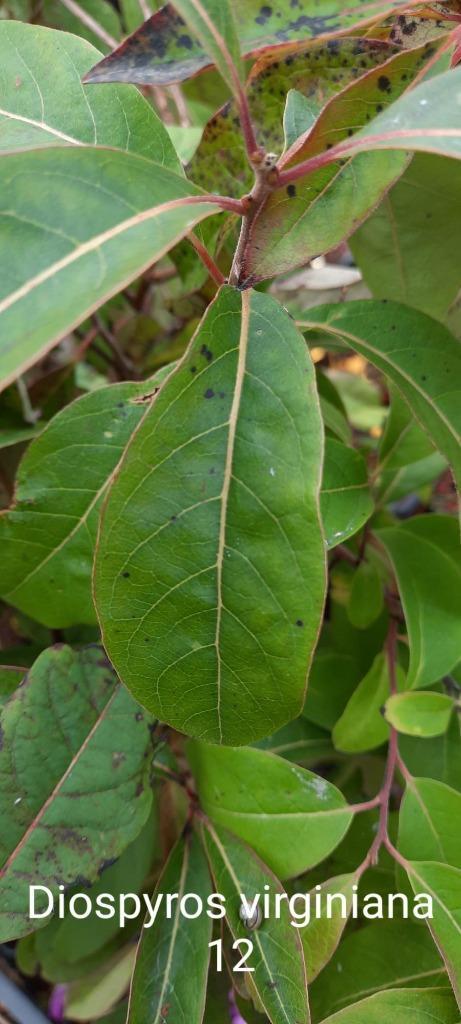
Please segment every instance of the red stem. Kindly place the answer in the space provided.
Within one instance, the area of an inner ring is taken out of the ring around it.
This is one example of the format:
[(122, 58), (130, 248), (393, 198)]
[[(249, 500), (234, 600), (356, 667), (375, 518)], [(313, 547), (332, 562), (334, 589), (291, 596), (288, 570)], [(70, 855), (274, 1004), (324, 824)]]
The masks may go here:
[(215, 283), (219, 286), (223, 285), (226, 280), (224, 276), (203, 244), (195, 233), (191, 232), (188, 237), (193, 247)]
[[(398, 749), (398, 735), (396, 730), (391, 727), (387, 760), (385, 774), (382, 787), (376, 801), (376, 806), (380, 805), (380, 814), (377, 834), (364, 861), (358, 870), (359, 877), (371, 866), (376, 866), (380, 850), (384, 846), (389, 849), (390, 842), (388, 832), (390, 798), (399, 756)], [(390, 690), (393, 695), (397, 690), (396, 675), (397, 634), (398, 628), (397, 621), (391, 617), (386, 645), (387, 663), (388, 661)]]

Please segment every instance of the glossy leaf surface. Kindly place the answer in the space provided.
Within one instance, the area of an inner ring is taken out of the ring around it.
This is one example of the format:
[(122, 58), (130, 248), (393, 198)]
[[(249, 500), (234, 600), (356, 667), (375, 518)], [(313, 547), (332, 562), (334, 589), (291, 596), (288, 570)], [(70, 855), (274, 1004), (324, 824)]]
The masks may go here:
[(454, 1024), (457, 1018), (456, 1009), (448, 992), (412, 990), (401, 989), (397, 991), (381, 992), (343, 1010), (326, 1019), (324, 1024), (383, 1024), (383, 1020), (392, 1020), (394, 1024), (429, 1024)]
[[(312, 367), (306, 347), (290, 319), (269, 295), (241, 293), (226, 286), (211, 306), (185, 356), (163, 386), (128, 448), (105, 507), (96, 566), (96, 601), (108, 651), (124, 682), (145, 706), (156, 709), (161, 718), (190, 735), (217, 742), (242, 744), (268, 734), (301, 711), (308, 668), (317, 637), (324, 596), (324, 543), (319, 525), (318, 494), (322, 452), (321, 428)], [(178, 422), (179, 401), (183, 412)]]

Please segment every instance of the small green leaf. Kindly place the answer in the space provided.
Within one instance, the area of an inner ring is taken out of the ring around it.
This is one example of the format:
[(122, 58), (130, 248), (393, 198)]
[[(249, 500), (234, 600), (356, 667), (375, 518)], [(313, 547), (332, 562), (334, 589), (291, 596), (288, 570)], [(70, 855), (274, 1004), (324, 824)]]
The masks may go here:
[(380, 576), (374, 564), (364, 559), (360, 564), (354, 576), (348, 608), (348, 614), (352, 625), (359, 629), (365, 629), (373, 623), (381, 614), (384, 603), (383, 584)]
[(319, 523), (318, 495), (322, 453), (322, 432), (313, 370), (307, 349), (289, 317), (270, 296), (223, 287), (209, 309), (183, 359), (164, 384), (127, 449), (105, 506), (96, 561), (95, 595), (107, 649), (123, 680), (147, 708), (156, 709), (160, 719), (197, 738), (239, 745), (261, 738), (301, 713), (307, 672), (317, 637), (324, 599), (325, 547)]
[(127, 443), (145, 411), (141, 396), (156, 386), (150, 383), (142, 384), (118, 384), (89, 393), (61, 410), (28, 448), (18, 470), (14, 506), (0, 515), (0, 544), (4, 552), (0, 582), (0, 594), (11, 604), (50, 628), (61, 628), (80, 623), (94, 623), (96, 619), (91, 592), (91, 576), (99, 513), (113, 473)]
[(204, 810), (217, 825), (224, 826), (247, 842), (279, 877), (286, 878), (296, 876), (324, 859), (339, 843), (349, 828), (353, 815), (340, 791), (325, 779), (268, 752), (252, 748), (223, 748), (195, 742), (188, 745), (188, 754)]
[(423, 859), (427, 861), (442, 861), (461, 869), (461, 851), (459, 839), (459, 823), (461, 819), (461, 793), (440, 782), (430, 778), (418, 778), (408, 777), (399, 818), (399, 850), (407, 860)]
[(102, 147), (68, 146), (4, 155), (0, 163), (0, 190), (4, 207), (9, 214), (0, 221), (0, 390), (41, 357), (69, 331), (166, 252), (200, 220), (216, 211), (216, 205), (201, 200), (199, 192), (179, 174), (136, 155)]
[[(370, 669), (351, 697), (341, 717), (337, 722), (333, 730), (333, 739), (336, 749), (350, 753), (371, 750), (382, 745), (389, 738), (389, 727), (383, 716), (383, 708), (389, 693), (389, 671), (385, 654), (378, 654)], [(405, 684), (405, 676), (401, 669), (397, 667), (398, 686), (401, 690)]]
[(84, 40), (70, 34), (16, 21), (0, 21), (0, 58), (2, 69), (2, 90), (0, 120), (0, 151), (83, 144), (109, 146), (138, 154), (181, 173), (182, 169), (167, 131), (152, 107), (136, 89), (113, 86), (106, 90), (82, 89), (80, 78), (101, 54)]
[[(115, 678), (100, 648), (93, 647), (75, 654), (69, 647), (49, 648), (37, 660), (23, 684), (10, 699), (2, 713), (3, 746), (0, 755), (2, 834), (0, 838), (1, 890), (0, 937), (4, 942), (47, 924), (47, 918), (29, 920), (29, 885), (46, 885), (56, 896), (59, 884), (69, 886), (82, 876), (94, 881), (106, 861), (118, 856), (140, 831), (149, 813), (152, 797), (149, 781), (149, 720)], [(42, 892), (35, 903), (39, 910), (46, 911), (48, 899)]]
[[(196, 836), (189, 834), (176, 844), (161, 875), (152, 899), (153, 905), (159, 893), (164, 896), (160, 912), (151, 926), (147, 917), (138, 948), (132, 982), (127, 1024), (160, 1024), (165, 1019), (188, 1021), (192, 1024), (201, 1024), (204, 1012), (212, 923), (206, 912), (207, 900), (211, 890), (209, 870), (200, 842)], [(186, 895), (193, 893), (194, 903), (185, 902), (186, 913), (195, 913), (199, 897), (205, 910), (196, 917), (188, 920), (181, 919), (181, 902)], [(168, 894), (177, 894), (171, 918), (165, 918), (165, 900)]]
[(449, 993), (442, 991), (400, 989), (398, 990), (378, 993), (338, 1012), (324, 1020), (323, 1024), (384, 1024), (384, 1021), (391, 1021), (395, 1024), (441, 1024), (454, 1024), (457, 1018), (456, 1008)]
[[(382, 201), (378, 209), (351, 239), (350, 244), (357, 262), (375, 298), (392, 298), (443, 320), (461, 285), (461, 270), (459, 266), (457, 241), (461, 230), (460, 170), (457, 163), (431, 154), (417, 154), (403, 176)], [(424, 244), (420, 243), (423, 224)]]
[(290, 88), (287, 94), (283, 120), (285, 147), (287, 149), (298, 139), (301, 134), (314, 124), (318, 113), (318, 106), (315, 101), (306, 96), (295, 88)]
[(428, 919), (427, 923), (446, 965), (458, 1004), (461, 1009), (461, 871), (449, 865), (422, 861), (408, 863), (407, 869), (414, 892), (428, 894), (433, 898), (433, 919)]
[[(239, 840), (223, 829), (209, 825), (203, 831), (204, 841), (217, 891), (226, 897), (226, 918), (234, 940), (245, 939), (253, 942), (253, 950), (247, 964), (255, 970), (246, 976), (272, 1024), (310, 1024), (304, 956), (298, 930), (292, 926), (287, 903), (283, 898), (280, 902), (280, 916), (263, 919), (259, 927), (248, 929), (241, 919), (242, 896), (251, 904), (257, 895), (267, 893), (273, 905), (275, 896), (284, 894), (280, 882), (258, 858)], [(246, 951), (242, 946), (241, 955)]]
[[(415, 987), (414, 998), (419, 1000), (427, 989), (446, 985), (447, 980), (442, 961), (426, 928), (420, 924), (407, 919), (404, 923), (399, 919), (367, 923), (346, 935), (331, 961), (311, 988), (312, 1009), (315, 1020), (320, 1020), (377, 993), (379, 1002), (381, 990)], [(381, 1016), (377, 1018), (377, 1024), (388, 1024), (388, 1019), (395, 1020), (393, 1015), (389, 1018), (383, 1007)], [(405, 942), (401, 941), (404, 927)]]
[(430, 515), (408, 520), (398, 528), (387, 528), (376, 533), (389, 556), (395, 573), (406, 619), (410, 645), (410, 661), (408, 675), (408, 688), (426, 687), (452, 670), (461, 657), (461, 559), (458, 524), (454, 517)]
[(461, 744), (460, 725), (458, 716), (453, 716), (447, 732), (436, 738), (423, 740), (401, 735), (399, 741), (400, 752), (407, 767), (414, 776), (429, 776), (461, 791)]
[(332, 438), (327, 438), (325, 446), (325, 458), (320, 503), (324, 532), (328, 548), (333, 548), (359, 531), (374, 512), (374, 505), (369, 486), (366, 462), (361, 453)]
[(300, 933), (305, 957), (308, 982), (312, 983), (330, 960), (338, 946), (347, 923), (352, 907), (353, 886), (358, 882), (358, 875), (352, 873), (336, 877), (328, 880), (310, 894), (313, 905), (318, 892), (323, 906), (329, 897), (333, 899), (328, 916), (314, 917)]
[(461, 348), (458, 342), (443, 325), (419, 312), (394, 302), (360, 301), (316, 308), (308, 312), (300, 323), (301, 329), (319, 329), (335, 339), (342, 339), (346, 345), (356, 350), (385, 374), (399, 389), (414, 415), (427, 432), (435, 445), (451, 465), (461, 487)]
[(446, 695), (434, 692), (417, 692), (393, 695), (387, 701), (385, 707), (386, 720), (400, 732), (411, 736), (422, 737), (432, 737), (440, 735), (447, 730), (454, 707), (453, 700)]

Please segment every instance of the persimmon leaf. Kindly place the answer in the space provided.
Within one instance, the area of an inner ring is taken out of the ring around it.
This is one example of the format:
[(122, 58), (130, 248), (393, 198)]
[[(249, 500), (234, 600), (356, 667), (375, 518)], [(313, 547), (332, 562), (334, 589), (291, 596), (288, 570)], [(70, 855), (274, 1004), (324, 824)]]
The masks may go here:
[(395, 302), (360, 301), (312, 309), (299, 320), (300, 329), (316, 329), (336, 340), (342, 341), (371, 362), (396, 385), (416, 418), (429, 435), (434, 444), (451, 465), (456, 479), (461, 487), (461, 345), (443, 325), (422, 313)]
[(238, 745), (263, 737), (299, 714), (323, 607), (325, 547), (319, 521), (318, 498), (322, 451), (322, 436), (314, 373), (308, 352), (292, 321), (269, 295), (239, 291), (225, 286), (210, 307), (185, 356), (165, 382), (129, 445), (105, 505), (96, 560), (95, 595), (106, 646), (124, 682), (148, 709), (156, 708), (161, 719), (198, 738)]
[(410, 661), (408, 675), (408, 686), (414, 688), (429, 686), (451, 671), (461, 659), (461, 558), (458, 527), (455, 517), (430, 515), (409, 520), (398, 529), (391, 527), (378, 531), (378, 536), (389, 557), (396, 576), (407, 625), (410, 649)]
[(419, 692), (396, 694), (388, 699), (385, 706), (385, 718), (397, 731), (411, 736), (422, 737), (432, 737), (440, 735), (447, 731), (454, 708), (453, 700), (447, 695), (435, 692)]
[[(64, 646), (43, 651), (22, 684), (2, 710), (3, 745), (0, 754), (2, 830), (0, 841), (0, 935), (3, 942), (28, 933), (34, 926), (29, 917), (29, 885), (45, 885), (57, 896), (59, 885), (72, 885), (79, 877), (95, 880), (106, 862), (119, 855), (136, 837), (148, 817), (152, 799), (149, 777), (150, 719), (118, 683), (100, 648), (94, 647), (76, 653)], [(46, 912), (49, 898), (38, 895), (36, 906)], [(47, 916), (34, 920), (37, 928), (47, 923)]]
[(226, 827), (247, 842), (276, 874), (283, 879), (298, 875), (325, 858), (339, 843), (349, 828), (353, 815), (340, 791), (325, 779), (268, 752), (252, 748), (224, 748), (196, 742), (189, 744), (188, 754), (204, 810), (216, 824)]
[(79, 78), (100, 55), (92, 45), (79, 37), (19, 21), (0, 21), (0, 57), (2, 69), (2, 85), (0, 119), (0, 151), (14, 151), (58, 145), (104, 145), (136, 153), (181, 173), (182, 169), (166, 129), (152, 107), (136, 89), (113, 86), (106, 90), (83, 90)]
[(446, 965), (459, 1008), (461, 1007), (461, 871), (450, 865), (417, 860), (408, 863), (407, 869), (414, 892), (428, 894), (433, 899), (433, 917), (427, 920), (428, 925)]
[(257, 894), (267, 893), (270, 899), (283, 892), (280, 882), (246, 845), (226, 830), (210, 824), (203, 828), (203, 839), (217, 890), (226, 897), (226, 919), (234, 939), (251, 939), (254, 948), (247, 964), (255, 969), (248, 975), (250, 990), (255, 992), (259, 1002), (272, 1024), (310, 1024), (304, 957), (298, 930), (292, 926), (286, 900), (280, 902), (280, 916), (263, 919), (258, 927), (249, 929), (241, 919), (242, 895), (251, 904)]
[[(144, 84), (167, 84), (186, 80), (210, 64), (210, 60), (200, 44), (197, 31), (192, 32), (192, 22), (187, 26), (184, 20), (186, 5), (178, 13), (180, 6), (167, 4), (158, 11), (111, 54), (96, 65), (86, 77), (87, 82), (123, 81)], [(317, 0), (303, 0), (302, 14), (298, 13), (291, 0), (279, 0), (276, 7), (257, 0), (235, 0), (232, 4), (242, 55), (246, 56), (296, 41), (336, 32), (340, 30), (349, 31), (366, 23), (389, 11), (389, 6), (399, 8), (400, 3), (374, 4), (370, 7), (369, 0), (356, 0), (347, 11), (339, 0), (326, 0), (319, 15)]]
[(41, 357), (69, 331), (112, 295), (119, 291), (182, 238), (197, 222), (216, 211), (216, 205), (209, 201), (181, 175), (136, 155), (102, 147), (68, 146), (5, 155), (0, 162), (0, 192), (4, 216), (0, 216), (0, 390)]
[(165, 918), (164, 905), (152, 926), (143, 930), (138, 947), (131, 987), (127, 1024), (158, 1024), (166, 1018), (187, 1020), (191, 1024), (201, 1024), (204, 1010), (212, 922), (205, 910), (193, 919), (181, 919), (181, 902), (187, 894), (194, 893), (194, 900), (189, 907), (186, 900), (186, 911), (194, 913), (197, 905), (196, 896), (205, 908), (211, 889), (211, 881), (206, 858), (199, 840), (194, 834), (190, 833), (178, 841), (167, 860), (152, 898), (153, 904), (160, 893), (165, 901), (169, 894), (177, 894), (171, 918)]

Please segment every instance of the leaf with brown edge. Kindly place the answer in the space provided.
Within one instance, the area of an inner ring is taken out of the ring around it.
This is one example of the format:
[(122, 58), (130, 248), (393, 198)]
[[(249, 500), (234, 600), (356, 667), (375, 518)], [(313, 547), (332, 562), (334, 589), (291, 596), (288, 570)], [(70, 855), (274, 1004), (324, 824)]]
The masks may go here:
[[(310, 109), (317, 115), (325, 103), (349, 83), (398, 52), (397, 48), (384, 41), (355, 38), (344, 38), (334, 41), (316, 43), (285, 55), (261, 58), (251, 71), (246, 88), (248, 102), (257, 141), (267, 151), (281, 153), (284, 147), (283, 113), (287, 95), (290, 90), (296, 90), (309, 100)], [(208, 122), (199, 147), (188, 169), (189, 177), (201, 187), (218, 189), (224, 194), (237, 196), (251, 188), (253, 175), (248, 163), (241, 133), (237, 104), (232, 99)]]
[[(342, 32), (359, 34), (362, 27), (387, 14), (390, 6), (399, 9), (403, 3), (371, 3), (367, 0), (355, 0), (345, 9), (343, 0), (323, 0), (320, 13), (318, 0), (279, 0), (266, 3), (262, 0), (236, 0), (232, 3), (242, 56), (248, 56), (279, 48), (303, 39), (307, 40)], [(172, 5), (168, 4), (158, 11), (111, 54), (98, 63), (84, 78), (87, 83), (122, 81), (140, 84), (168, 84), (186, 80), (210, 65), (210, 60), (196, 36)]]
[[(355, 230), (406, 166), (409, 157), (404, 153), (386, 154), (368, 153), (355, 160), (349, 159), (346, 141), (397, 100), (435, 52), (434, 43), (411, 50), (399, 52), (382, 65), (366, 73), (329, 101), (312, 129), (298, 140), (282, 158), (279, 165), (282, 174), (289, 175), (295, 165), (303, 165), (321, 154), (324, 165), (317, 169), (313, 166), (309, 172), (273, 192), (255, 219), (242, 264), (240, 284), (247, 284), (289, 271), (317, 255), (333, 248)], [(339, 144), (345, 145), (344, 159), (333, 161), (328, 152)]]
[[(83, 878), (93, 882), (107, 861), (117, 857), (137, 836), (148, 817), (153, 794), (149, 783), (150, 719), (116, 679), (101, 649), (95, 646), (76, 653), (64, 645), (44, 651), (2, 711), (2, 748), (0, 752), (0, 808), (3, 822), (0, 837), (0, 941), (12, 940), (46, 924), (50, 917), (29, 920), (29, 885), (45, 885), (57, 896), (59, 885), (68, 886)], [(43, 892), (37, 894), (36, 908), (46, 912), (48, 899)]]

